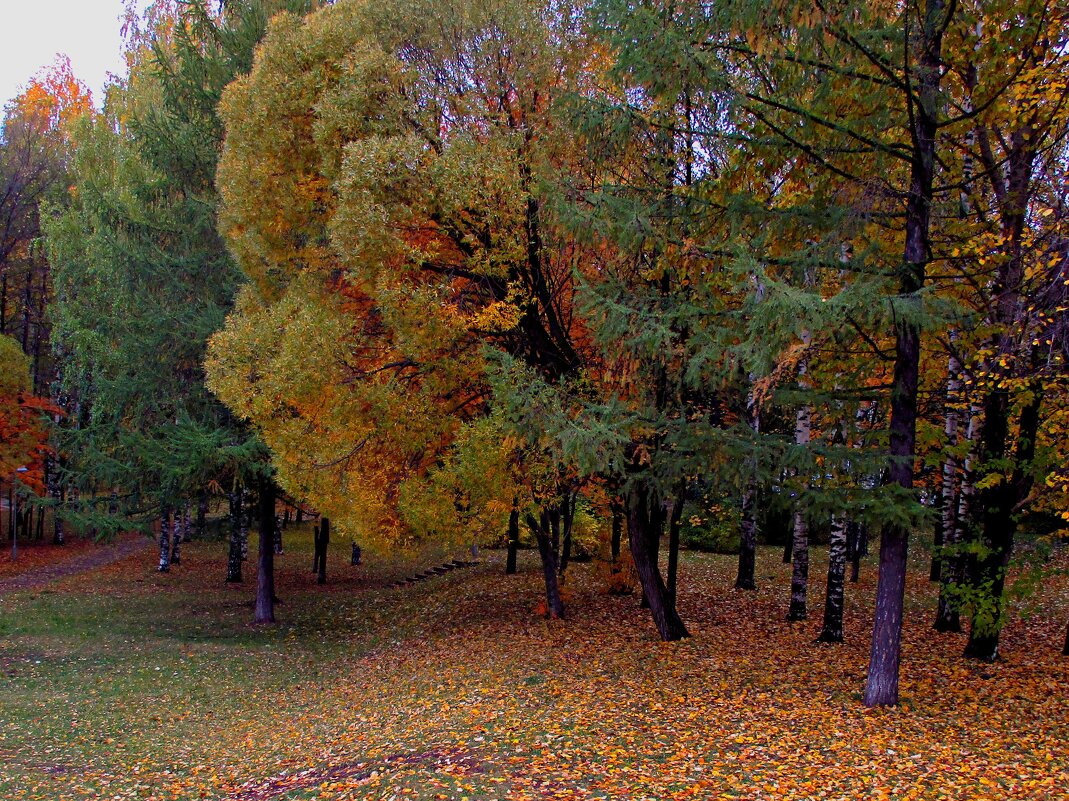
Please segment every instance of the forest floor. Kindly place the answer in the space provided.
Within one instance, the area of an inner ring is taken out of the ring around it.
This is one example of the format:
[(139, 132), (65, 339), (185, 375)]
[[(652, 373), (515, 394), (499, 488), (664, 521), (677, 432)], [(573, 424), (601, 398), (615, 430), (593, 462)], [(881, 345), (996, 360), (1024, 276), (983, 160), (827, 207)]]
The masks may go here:
[(57, 545), (48, 540), (43, 542), (31, 540), (18, 546), (18, 557), (12, 561), (10, 549), (6, 548), (0, 553), (0, 596), (19, 590), (30, 590), (43, 587), (59, 579), (99, 568), (149, 548), (154, 543), (142, 534), (128, 533), (120, 536), (116, 541), (105, 544), (96, 543), (89, 539), (73, 538), (62, 545)]
[(731, 557), (686, 553), (682, 561), (680, 609), (694, 636), (679, 643), (661, 644), (635, 598), (606, 596), (597, 564), (570, 566), (568, 619), (549, 622), (535, 615), (541, 582), (534, 553), (522, 554), (520, 576), (502, 575), (503, 554), (490, 552), (480, 565), (396, 589), (390, 583), (435, 562), (408, 564), (368, 556), (363, 567), (351, 568), (345, 544), (332, 550), (329, 584), (318, 587), (311, 573), (311, 531), (289, 529), (279, 567), (278, 626), (252, 628), (253, 563), (243, 585), (224, 585), (225, 543), (212, 541), (184, 545), (181, 565), (165, 576), (155, 572), (152, 551), (0, 596), (0, 796), (4, 801), (106, 799), (213, 799), (235, 801), (339, 799), (1032, 799), (1064, 797), (1069, 781), (1069, 659), (1061, 656), (1069, 586), (1057, 577), (1024, 617), (1015, 615), (1004, 636), (1002, 660), (990, 666), (962, 660), (963, 635), (938, 635), (929, 628), (934, 596), (919, 549), (909, 582), (900, 707), (873, 711), (860, 706), (876, 577), (870, 560), (858, 585), (848, 585), (846, 644), (815, 645), (822, 610), (824, 553), (813, 558), (809, 622), (785, 623), (789, 570), (771, 548), (760, 552), (758, 592), (732, 591), (735, 563)]

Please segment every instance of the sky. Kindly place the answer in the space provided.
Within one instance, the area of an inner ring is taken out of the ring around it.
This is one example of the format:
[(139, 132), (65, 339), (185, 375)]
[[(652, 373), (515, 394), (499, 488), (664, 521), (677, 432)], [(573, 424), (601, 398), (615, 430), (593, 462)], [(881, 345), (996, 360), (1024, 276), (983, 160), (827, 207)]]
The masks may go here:
[[(103, 99), (102, 88), (106, 82), (108, 72), (122, 73), (120, 18), (124, 4), (123, 0), (0, 0), (0, 96), (0, 107), (12, 100), (39, 70), (53, 62), (57, 53), (69, 55), (75, 75), (91, 88), (95, 104), (99, 107)], [(145, 0), (139, 0), (140, 6), (145, 6)]]

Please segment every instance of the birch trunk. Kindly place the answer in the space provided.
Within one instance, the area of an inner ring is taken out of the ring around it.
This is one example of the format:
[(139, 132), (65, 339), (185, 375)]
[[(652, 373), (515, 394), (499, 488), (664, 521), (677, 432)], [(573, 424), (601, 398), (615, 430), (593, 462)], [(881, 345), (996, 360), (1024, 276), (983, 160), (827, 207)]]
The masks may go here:
[[(962, 476), (955, 489), (956, 501), (952, 509), (944, 508), (945, 519), (944, 526), (950, 526), (944, 529), (944, 555), (942, 560), (941, 585), (934, 628), (941, 632), (962, 632), (958, 600), (954, 597), (958, 588), (962, 587), (966, 579), (967, 559), (961, 550), (966, 541), (967, 528), (972, 512), (975, 479), (974, 466), (976, 455), (972, 450), (981, 410), (973, 404), (969, 410), (965, 439), (970, 445), (969, 455), (964, 460)], [(946, 476), (944, 465), (944, 481)]]
[(169, 572), (170, 567), (171, 551), (171, 509), (166, 506), (162, 506), (160, 516), (159, 551), (159, 559), (158, 572)]
[(829, 562), (823, 625), (822, 631), (818, 638), (819, 642), (838, 643), (843, 641), (844, 583), (847, 558), (847, 521), (844, 515), (836, 515), (832, 519), (829, 547)]
[[(793, 563), (790, 602), (787, 618), (790, 621), (799, 621), (807, 619), (807, 591), (809, 560), (808, 537), (808, 523), (803, 505), (799, 502), (795, 509), (792, 542), (792, 559)], [(803, 446), (810, 442), (811, 423), (810, 408), (803, 405), (797, 412), (796, 421), (795, 444)], [(803, 361), (799, 366), (800, 377), (805, 375), (806, 366)], [(803, 334), (803, 342), (808, 343), (809, 336), (807, 332)]]

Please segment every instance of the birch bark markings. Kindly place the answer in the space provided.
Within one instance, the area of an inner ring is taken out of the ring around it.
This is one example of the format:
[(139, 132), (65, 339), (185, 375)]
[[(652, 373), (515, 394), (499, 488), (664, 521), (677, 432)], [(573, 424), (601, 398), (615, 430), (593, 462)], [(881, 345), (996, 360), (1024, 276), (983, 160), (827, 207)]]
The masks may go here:
[[(803, 503), (798, 503), (795, 507), (793, 522), (792, 547), (793, 564), (790, 603), (787, 617), (787, 621), (800, 621), (807, 619), (807, 591), (809, 560), (808, 535), (808, 522)], [(803, 447), (809, 445), (811, 433), (811, 408), (804, 403), (796, 412), (795, 445)], [(807, 360), (804, 356), (798, 363), (798, 385), (803, 390), (807, 388), (806, 374), (808, 367)], [(803, 346), (807, 349), (812, 337), (807, 329), (800, 334)]]

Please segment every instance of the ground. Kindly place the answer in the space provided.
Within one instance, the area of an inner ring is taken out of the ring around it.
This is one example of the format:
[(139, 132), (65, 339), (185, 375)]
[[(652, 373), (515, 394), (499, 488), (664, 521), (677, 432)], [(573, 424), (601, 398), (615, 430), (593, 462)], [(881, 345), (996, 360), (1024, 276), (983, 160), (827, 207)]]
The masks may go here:
[(991, 666), (962, 660), (962, 635), (936, 635), (929, 626), (933, 595), (919, 554), (909, 584), (900, 708), (869, 711), (860, 706), (875, 578), (871, 562), (848, 591), (847, 644), (815, 645), (822, 606), (822, 554), (814, 558), (809, 622), (787, 624), (788, 569), (771, 548), (760, 555), (757, 593), (734, 592), (732, 557), (684, 554), (680, 608), (694, 636), (680, 643), (661, 644), (636, 599), (606, 596), (596, 564), (570, 566), (568, 619), (548, 622), (535, 615), (540, 577), (533, 554), (523, 554), (521, 576), (505, 577), (501, 553), (484, 553), (480, 565), (400, 588), (391, 583), (415, 568), (369, 556), (362, 568), (348, 566), (347, 545), (333, 546), (329, 585), (318, 587), (311, 573), (310, 531), (287, 531), (286, 554), (279, 558), (279, 626), (251, 628), (252, 562), (243, 585), (225, 585), (225, 543), (191, 542), (170, 575), (155, 574), (151, 547), (112, 563), (58, 577), (46, 586), (0, 592), (0, 799), (225, 799), (232, 801), (319, 799), (862, 799), (1034, 799), (1060, 797), (1069, 781), (1068, 659), (1060, 655), (1069, 592), (1058, 578), (1026, 620), (1015, 617), (1004, 637), (1003, 660)]

